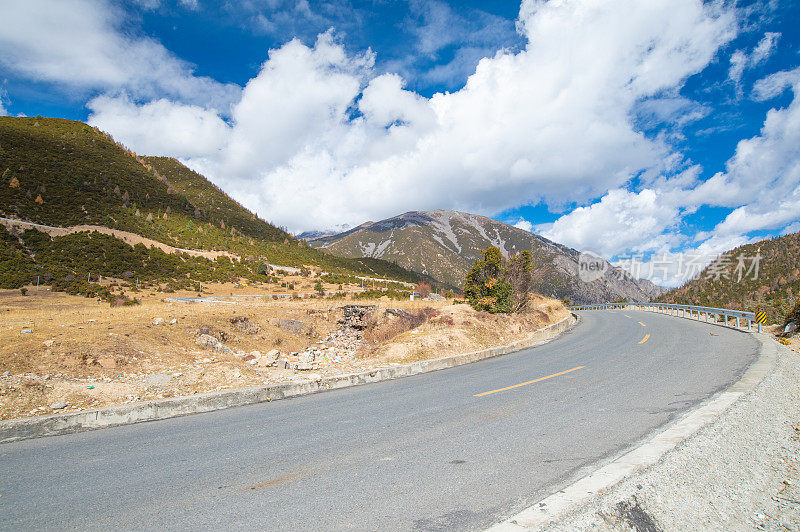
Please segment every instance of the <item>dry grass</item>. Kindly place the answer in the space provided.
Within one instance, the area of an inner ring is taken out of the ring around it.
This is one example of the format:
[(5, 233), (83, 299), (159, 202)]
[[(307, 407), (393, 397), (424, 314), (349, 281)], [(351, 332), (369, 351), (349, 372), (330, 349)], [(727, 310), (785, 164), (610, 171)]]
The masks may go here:
[[(375, 304), (379, 308), (366, 335), (369, 342), (357, 361), (321, 370), (322, 375), (368, 369), (392, 363), (438, 357), (506, 343), (522, 337), (543, 324), (560, 319), (560, 303), (543, 300), (536, 302), (542, 315), (532, 313), (523, 317), (504, 318), (476, 313), (465, 305), (451, 305), (446, 302), (401, 301), (362, 301), (322, 299), (298, 300), (275, 300), (268, 298), (229, 303), (175, 303), (164, 301), (165, 295), (148, 291), (136, 294), (141, 300), (141, 305), (116, 307), (81, 297), (30, 289), (26, 297), (18, 291), (0, 291), (0, 374), (9, 373), (0, 377), (0, 419), (51, 413), (49, 405), (63, 400), (71, 410), (307, 378), (307, 373), (250, 365), (231, 355), (216, 354), (194, 342), (200, 330), (209, 332), (233, 350), (265, 352), (275, 347), (285, 353), (303, 350), (337, 329), (343, 304)], [(257, 288), (230, 284), (203, 287), (213, 294), (253, 294)], [(305, 326), (294, 334), (279, 328), (279, 321), (286, 319), (300, 320)], [(412, 319), (394, 321), (383, 312), (387, 307), (407, 311)]]

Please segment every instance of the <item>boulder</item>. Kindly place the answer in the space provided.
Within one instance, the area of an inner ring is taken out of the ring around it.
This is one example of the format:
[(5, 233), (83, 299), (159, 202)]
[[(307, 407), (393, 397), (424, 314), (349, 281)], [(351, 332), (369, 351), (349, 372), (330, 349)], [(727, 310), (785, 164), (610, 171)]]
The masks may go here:
[(116, 363), (114, 359), (112, 358), (99, 358), (98, 362), (100, 366), (107, 369), (111, 369), (116, 368)]
[(57, 402), (50, 405), (50, 408), (54, 410), (59, 410), (64, 408), (68, 406), (67, 403), (63, 402)]
[(216, 352), (223, 354), (229, 355), (233, 355), (234, 351), (226, 346), (222, 345), (222, 343), (214, 337), (207, 334), (200, 334), (196, 339), (196, 344), (205, 347), (210, 347)]
[(293, 334), (297, 334), (301, 333), (305, 325), (302, 321), (291, 319), (281, 319), (278, 323), (278, 327), (285, 331)]
[(164, 321), (164, 319), (160, 317), (156, 317), (158, 318), (154, 318), (152, 324), (155, 325), (159, 325), (163, 323)]
[(272, 349), (266, 353), (261, 355), (258, 360), (258, 365), (263, 367), (270, 366), (276, 363), (280, 355), (280, 351), (276, 349)]
[(310, 364), (314, 362), (315, 358), (315, 356), (313, 352), (307, 351), (303, 351), (298, 355), (299, 359), (299, 362), (305, 364)]

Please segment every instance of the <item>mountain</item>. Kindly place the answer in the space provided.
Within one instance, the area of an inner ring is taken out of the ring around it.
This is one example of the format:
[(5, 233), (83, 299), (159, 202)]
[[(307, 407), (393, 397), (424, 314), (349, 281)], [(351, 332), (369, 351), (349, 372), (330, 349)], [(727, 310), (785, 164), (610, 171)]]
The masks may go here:
[(740, 246), (722, 254), (694, 278), (683, 285), (662, 295), (657, 301), (751, 311), (766, 311), (770, 323), (782, 322), (785, 317), (797, 303), (800, 290), (800, 232)]
[[(0, 216), (55, 227), (98, 226), (141, 236), (176, 248), (225, 252), (240, 259), (233, 267), (227, 257), (209, 267), (201, 260), (192, 260), (194, 271), (203, 270), (204, 281), (215, 270), (221, 280), (255, 274), (264, 262), (294, 267), (317, 266), (331, 273), (356, 274), (416, 282), (421, 276), (389, 262), (372, 259), (347, 259), (320, 252), (281, 229), (257, 217), (202, 176), (173, 159), (158, 157), (141, 157), (116, 142), (108, 135), (82, 122), (50, 118), (0, 117)], [(9, 234), (3, 229), (3, 243), (17, 242), (14, 247), (3, 247), (5, 266), (0, 264), (0, 276), (19, 268), (25, 272), (67, 263), (42, 254), (67, 254), (73, 251), (98, 254), (112, 248), (125, 256), (125, 248), (117, 248), (114, 237), (92, 233), (56, 237), (45, 243), (40, 237)], [(143, 267), (154, 260), (138, 250), (135, 262)], [(69, 271), (61, 274), (75, 278), (81, 263), (70, 263)], [(110, 263), (87, 260), (101, 270)], [(165, 267), (156, 274), (167, 278), (171, 270)], [(9, 285), (16, 285), (24, 274), (17, 274)], [(119, 257), (114, 257), (115, 268), (121, 265)], [(182, 271), (179, 276), (185, 280), (188, 272)], [(33, 264), (27, 259), (37, 254)]]
[(606, 262), (603, 263), (604, 273), (602, 277), (586, 283), (578, 276), (579, 252), (530, 232), (482, 216), (447, 210), (423, 212), (415, 211), (377, 222), (367, 222), (348, 231), (308, 240), (311, 245), (345, 257), (373, 257), (394, 261), (399, 265), (417, 272), (426, 274), (454, 286), (461, 286), (465, 275), (482, 250), (489, 246), (495, 246), (505, 253), (527, 250), (531, 251), (536, 268), (534, 274), (537, 291), (545, 295), (569, 300), (574, 303), (588, 303), (626, 299), (633, 301), (647, 301), (663, 293), (663, 289), (645, 280), (636, 280)]

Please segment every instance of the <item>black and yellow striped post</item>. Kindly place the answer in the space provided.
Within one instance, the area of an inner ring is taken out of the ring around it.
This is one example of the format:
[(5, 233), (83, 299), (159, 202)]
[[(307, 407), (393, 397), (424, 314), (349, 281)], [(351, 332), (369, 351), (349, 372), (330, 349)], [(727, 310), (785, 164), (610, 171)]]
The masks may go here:
[(762, 311), (760, 311), (755, 313), (755, 320), (758, 325), (758, 333), (762, 332), (762, 324), (766, 324), (767, 320), (766, 312)]

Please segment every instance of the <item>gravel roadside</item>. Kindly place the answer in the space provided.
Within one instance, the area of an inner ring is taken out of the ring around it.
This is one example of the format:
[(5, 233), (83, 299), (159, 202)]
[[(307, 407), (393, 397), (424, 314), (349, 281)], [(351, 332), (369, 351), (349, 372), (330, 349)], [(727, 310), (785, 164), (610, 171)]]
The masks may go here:
[(547, 526), (546, 530), (632, 530), (643, 531), (674, 530), (800, 530), (800, 354), (778, 345), (775, 369), (751, 392), (741, 398), (716, 420), (668, 453), (654, 466), (623, 481), (578, 510)]

